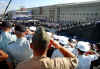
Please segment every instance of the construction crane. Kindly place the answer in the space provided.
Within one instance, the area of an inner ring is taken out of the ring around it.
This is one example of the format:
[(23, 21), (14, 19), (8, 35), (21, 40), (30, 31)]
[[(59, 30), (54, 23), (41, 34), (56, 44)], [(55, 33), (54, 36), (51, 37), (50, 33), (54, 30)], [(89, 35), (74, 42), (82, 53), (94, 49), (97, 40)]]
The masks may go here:
[(11, 5), (12, 0), (9, 0), (9, 1), (8, 5), (7, 5), (3, 15), (3, 18), (5, 18), (6, 12), (9, 7), (10, 3)]

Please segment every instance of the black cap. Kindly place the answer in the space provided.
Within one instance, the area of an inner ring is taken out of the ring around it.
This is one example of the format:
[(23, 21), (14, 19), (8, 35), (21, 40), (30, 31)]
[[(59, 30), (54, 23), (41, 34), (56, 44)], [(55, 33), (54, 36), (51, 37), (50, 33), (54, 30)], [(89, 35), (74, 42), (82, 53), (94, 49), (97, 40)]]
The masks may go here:
[(25, 32), (26, 30), (25, 26), (23, 25), (19, 24), (15, 26), (15, 30), (21, 32)]
[(2, 27), (12, 27), (11, 23), (9, 22), (7, 22), (3, 21), (2, 23)]

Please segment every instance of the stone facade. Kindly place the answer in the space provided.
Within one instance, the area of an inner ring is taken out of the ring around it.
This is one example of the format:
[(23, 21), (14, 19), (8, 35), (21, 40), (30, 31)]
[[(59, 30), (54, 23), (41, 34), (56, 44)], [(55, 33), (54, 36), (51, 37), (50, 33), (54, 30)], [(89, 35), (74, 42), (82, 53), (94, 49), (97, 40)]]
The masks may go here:
[(55, 22), (87, 22), (96, 21), (100, 19), (100, 2), (89, 2), (91, 3), (86, 3), (72, 4), (60, 4), (56, 5), (46, 6), (41, 7), (31, 8), (33, 9), (32, 13), (33, 11), (33, 16), (36, 17), (38, 17), (38, 19), (42, 19), (42, 17), (48, 21)]

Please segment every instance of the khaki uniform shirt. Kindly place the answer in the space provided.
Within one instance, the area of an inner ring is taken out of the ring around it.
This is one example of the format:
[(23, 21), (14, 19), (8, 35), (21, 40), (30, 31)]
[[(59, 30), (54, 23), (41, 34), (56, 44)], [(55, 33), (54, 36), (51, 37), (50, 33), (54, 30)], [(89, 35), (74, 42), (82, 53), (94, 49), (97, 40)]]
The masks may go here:
[(35, 57), (31, 59), (23, 62), (17, 65), (16, 69), (75, 69), (77, 65), (77, 59), (75, 58), (71, 58), (67, 57), (63, 58), (57, 58), (51, 59), (47, 57)]

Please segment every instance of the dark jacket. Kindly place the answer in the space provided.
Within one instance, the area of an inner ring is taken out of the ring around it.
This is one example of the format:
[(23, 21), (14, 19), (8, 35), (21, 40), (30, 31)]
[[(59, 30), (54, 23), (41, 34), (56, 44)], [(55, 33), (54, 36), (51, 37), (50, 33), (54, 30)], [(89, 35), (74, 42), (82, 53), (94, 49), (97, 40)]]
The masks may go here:
[(89, 69), (100, 69), (100, 57), (96, 60), (91, 62), (91, 68)]

